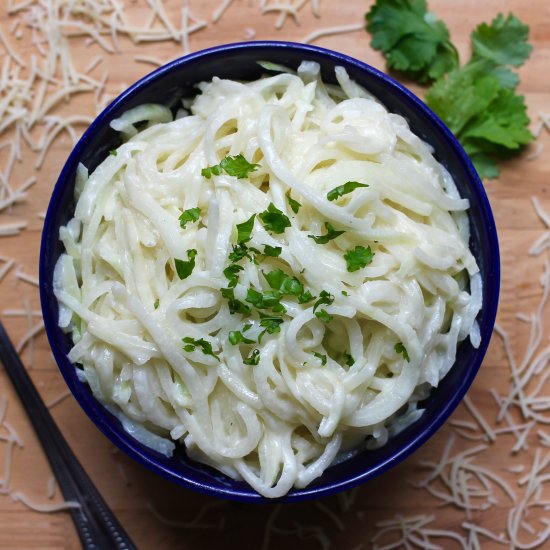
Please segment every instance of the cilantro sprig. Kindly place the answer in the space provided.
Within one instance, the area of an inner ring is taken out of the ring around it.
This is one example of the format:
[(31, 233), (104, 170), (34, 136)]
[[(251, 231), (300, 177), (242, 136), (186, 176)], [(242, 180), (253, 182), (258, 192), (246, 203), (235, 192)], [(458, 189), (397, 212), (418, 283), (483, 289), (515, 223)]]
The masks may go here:
[(245, 157), (241, 154), (234, 156), (227, 156), (221, 160), (219, 164), (207, 167), (201, 170), (201, 175), (209, 180), (214, 175), (221, 175), (222, 173), (242, 179), (248, 177), (249, 173), (256, 171), (261, 166), (258, 164), (253, 164), (247, 161)]
[(253, 349), (250, 354), (247, 358), (243, 359), (243, 364), (248, 365), (255, 366), (259, 364), (260, 358), (260, 351), (257, 349)]
[(437, 79), (447, 72), (457, 67), (459, 60), (457, 50), (451, 42), (447, 26), (432, 13), (428, 12), (426, 0), (377, 0), (366, 15), (367, 29), (372, 35), (371, 46), (384, 52), (389, 68), (402, 72), (407, 76), (422, 83)]
[(456, 50), (449, 41), (449, 35), (445, 25), (428, 12), (425, 0), (377, 0), (367, 15), (367, 29), (372, 35), (372, 46), (383, 51), (389, 67), (403, 71), (410, 77), (422, 83), (436, 79), (426, 96), (426, 102), (452, 130), (469, 155), (481, 177), (492, 178), (499, 176), (498, 161), (508, 159), (519, 153), (534, 137), (529, 130), (529, 122), (524, 97), (515, 92), (520, 79), (512, 69), (519, 67), (529, 58), (532, 48), (528, 41), (529, 28), (512, 14), (498, 14), (490, 24), (482, 23), (471, 33), (472, 53), (470, 60), (460, 68)]

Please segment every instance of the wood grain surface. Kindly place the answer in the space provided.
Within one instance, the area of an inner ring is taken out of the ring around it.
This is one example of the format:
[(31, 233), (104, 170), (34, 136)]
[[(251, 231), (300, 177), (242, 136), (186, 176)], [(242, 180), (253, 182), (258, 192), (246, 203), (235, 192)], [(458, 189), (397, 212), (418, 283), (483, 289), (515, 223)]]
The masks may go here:
[[(394, 469), (361, 487), (350, 497), (355, 499), (349, 510), (341, 497), (283, 507), (246, 505), (215, 500), (168, 483), (114, 449), (70, 396), (52, 408), (52, 413), (75, 453), (140, 549), (184, 549), (281, 547), (310, 549), (327, 547), (344, 550), (369, 548), (378, 522), (400, 515), (433, 514), (432, 527), (465, 533), (461, 526), (468, 519), (463, 510), (447, 505), (412, 484), (424, 475), (418, 464), (422, 460), (438, 460), (454, 428), (448, 422), (427, 444)], [(502, 256), (502, 288), (498, 321), (510, 334), (514, 353), (518, 358), (527, 346), (528, 326), (516, 318), (516, 313), (533, 313), (542, 294), (539, 279), (544, 258), (531, 258), (526, 251), (544, 229), (531, 206), (531, 195), (539, 196), (542, 206), (550, 213), (550, 135), (543, 131), (537, 142), (516, 159), (504, 165), (500, 179), (485, 183), (497, 222)], [(478, 23), (490, 21), (497, 13), (511, 11), (531, 27), (530, 39), (535, 50), (520, 72), (520, 90), (525, 95), (534, 128), (540, 110), (550, 112), (550, 3), (546, 0), (430, 0), (430, 7), (446, 22), (464, 61), (469, 55), (469, 33)], [(281, 30), (274, 29), (278, 14), (260, 14), (258, 0), (234, 0), (217, 25), (210, 22), (218, 0), (188, 0), (192, 14), (209, 22), (206, 28), (190, 36), (190, 49), (194, 51), (217, 44), (242, 41), (254, 30), (256, 39), (301, 40), (314, 30), (337, 25), (360, 24), (371, 2), (320, 0), (321, 18), (314, 17), (309, 2), (300, 12), (299, 25), (289, 16)], [(23, 161), (15, 166), (12, 181), (18, 183), (33, 175), (39, 178), (26, 200), (0, 215), (0, 224), (25, 219), (29, 226), (18, 236), (0, 238), (0, 256), (18, 260), (18, 269), (36, 278), (42, 219), (55, 181), (72, 145), (67, 136), (59, 136), (40, 171), (34, 170), (36, 155), (25, 149)], [(7, 497), (0, 495), (0, 548), (29, 549), (77, 549), (80, 545), (68, 513), (38, 514)], [(74, 57), (82, 68), (100, 53), (105, 59), (90, 75), (100, 79), (108, 70), (107, 92), (114, 95), (154, 67), (134, 61), (135, 55), (148, 55), (168, 60), (182, 53), (182, 46), (171, 41), (136, 45), (121, 36), (121, 53), (106, 54), (96, 45), (87, 45), (84, 37), (71, 39)], [(0, 396), (10, 396), (7, 419), (23, 437), (26, 447), (15, 450), (11, 489), (23, 491), (38, 502), (47, 502), (47, 486), (52, 471), (4, 372), (0, 369)], [(495, 336), (469, 396), (493, 427), (497, 427), (495, 404), (489, 392), (491, 387), (506, 395), (510, 382), (510, 372), (501, 341)], [(529, 449), (512, 454), (515, 436), (504, 434), (476, 457), (476, 463), (492, 467), (521, 496), (524, 489), (509, 468), (523, 464), (529, 469), (539, 442), (535, 427), (528, 437)], [(44, 332), (22, 351), (22, 358), (28, 365), (32, 356), (31, 376), (47, 404), (68, 390), (52, 358)], [(383, 58), (369, 46), (370, 35), (362, 30), (348, 34), (321, 38), (314, 43), (346, 53), (384, 70)], [(0, 312), (29, 306), (40, 310), (37, 288), (17, 278), (15, 267), (0, 284)], [(469, 520), (498, 533), (504, 532), (512, 501), (497, 488), (497, 502), (487, 510), (475, 512)], [(59, 106), (58, 113), (95, 115), (90, 94), (82, 94)], [(27, 319), (1, 316), (14, 342), (18, 342), (27, 329)], [(137, 23), (150, 11), (145, 1), (125, 1), (127, 11)], [(20, 40), (9, 39), (25, 59), (33, 52), (29, 32), (24, 32)], [(7, 36), (15, 18), (7, 14), (8, 0), (0, 0), (0, 27)], [(165, 0), (166, 11), (177, 25), (180, 17), (181, 0)], [(480, 443), (457, 435), (454, 450), (464, 450)], [(545, 512), (534, 507), (529, 518), (536, 530), (545, 526), (538, 521)], [(167, 518), (182, 523), (178, 526), (165, 526), (151, 511), (151, 506)], [(462, 404), (451, 418), (473, 422), (472, 417)], [(270, 517), (275, 527), (269, 541), (263, 541), (266, 523)], [(448, 539), (433, 539), (444, 548), (459, 548), (458, 544)], [(527, 160), (539, 144), (544, 148), (541, 157)], [(484, 549), (503, 547), (482, 537)], [(548, 311), (544, 312), (544, 342), (547, 338)], [(523, 540), (532, 541), (533, 535), (523, 531)], [(410, 86), (418, 95), (424, 94), (421, 88)], [(0, 44), (0, 63), (6, 56)], [(0, 458), (5, 448), (0, 440)], [(57, 493), (52, 502), (61, 501)], [(205, 512), (197, 521), (197, 512)]]

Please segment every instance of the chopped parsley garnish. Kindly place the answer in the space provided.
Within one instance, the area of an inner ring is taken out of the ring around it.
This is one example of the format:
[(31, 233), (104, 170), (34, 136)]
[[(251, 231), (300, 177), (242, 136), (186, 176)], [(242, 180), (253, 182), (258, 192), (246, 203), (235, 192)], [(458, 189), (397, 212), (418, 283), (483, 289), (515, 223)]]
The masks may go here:
[(294, 199), (289, 195), (288, 197), (288, 201), (291, 208), (294, 213), (297, 214), (302, 205), (297, 201)]
[(327, 232), (325, 235), (317, 236), (312, 235), (308, 235), (308, 237), (313, 239), (317, 244), (325, 244), (346, 232), (344, 231), (338, 231), (334, 230), (334, 228), (329, 222), (325, 222), (324, 225)]
[(228, 279), (228, 287), (233, 288), (237, 285), (238, 279), (238, 272), (244, 269), (241, 265), (236, 264), (232, 264), (226, 268), (223, 272), (224, 276)]
[(361, 187), (368, 187), (368, 184), (364, 184), (357, 182), (349, 181), (344, 184), (336, 187), (327, 193), (327, 198), (329, 201), (333, 201), (346, 194), (350, 193), (354, 190)]
[(188, 261), (183, 260), (175, 258), (174, 260), (177, 274), (180, 279), (184, 279), (190, 276), (195, 266), (195, 258), (198, 252), (194, 249), (187, 250)]
[(280, 326), (284, 321), (282, 317), (267, 315), (260, 312), (260, 326), (265, 328), (259, 336), (258, 341), (261, 343), (262, 338), (265, 333), (272, 334), (280, 332)]
[(395, 352), (399, 354), (402, 354), (404, 359), (408, 362), (410, 362), (410, 358), (406, 348), (405, 347), (402, 342), (398, 342), (394, 347)]
[(244, 244), (241, 244), (232, 246), (232, 251), (228, 257), (231, 262), (237, 262), (246, 257), (252, 262), (257, 263), (254, 254), (259, 254), (258, 250), (252, 247), (248, 247)]
[(248, 220), (240, 224), (237, 224), (237, 234), (238, 232), (237, 241), (240, 246), (251, 240), (251, 234), (253, 229), (255, 216), (257, 214), (253, 214)]
[(281, 293), (277, 291), (270, 291), (260, 292), (250, 287), (247, 292), (246, 301), (258, 309), (270, 309), (274, 312), (285, 312), (286, 308), (280, 303)]
[(248, 358), (244, 359), (243, 362), (246, 365), (250, 365), (254, 366), (259, 364), (260, 356), (260, 352), (258, 349), (254, 349), (251, 353)]
[(343, 290), (342, 289), (341, 294), (344, 296), (349, 297), (349, 293), (347, 291)]
[(347, 266), (348, 272), (353, 272), (365, 267), (371, 263), (373, 258), (374, 254), (369, 246), (365, 247), (361, 246), (356, 246), (354, 250), (349, 250), (344, 256)]
[(111, 150), (110, 150), (109, 154), (112, 156), (117, 156), (117, 150), (115, 149)]
[(252, 324), (248, 323), (243, 326), (242, 331), (243, 333), (247, 331), (251, 328), (252, 328)]
[(201, 175), (209, 180), (214, 175), (221, 175), (223, 171), (228, 175), (237, 177), (239, 180), (247, 177), (249, 173), (256, 171), (260, 165), (249, 163), (241, 153), (233, 157), (227, 156), (218, 164), (202, 169)]
[(220, 362), (219, 356), (213, 352), (212, 344), (202, 338), (198, 339), (195, 339), (191, 337), (185, 337), (181, 340), (186, 344), (182, 347), (186, 352), (190, 352), (194, 351), (198, 346), (205, 355), (209, 355), (215, 357)]
[(198, 221), (200, 217), (201, 212), (200, 208), (196, 207), (196, 208), (187, 209), (180, 215), (179, 220), (181, 228), (185, 228), (187, 223), (192, 223)]
[(160, 304), (160, 300), (157, 298), (154, 303), (154, 309), (158, 309), (158, 308)]
[(272, 289), (279, 292), (280, 296), (289, 295), (298, 297), (298, 303), (306, 303), (314, 299), (314, 297), (309, 290), (305, 291), (302, 283), (297, 278), (288, 276), (280, 268), (267, 273), (263, 272), (264, 276)]
[(243, 315), (250, 315), (251, 310), (250, 307), (243, 302), (235, 298), (233, 288), (222, 288), (220, 291), (223, 297), (228, 300), (228, 305), (230, 314), (239, 313)]
[(254, 340), (249, 339), (244, 336), (241, 331), (230, 331), (228, 335), (228, 339), (231, 344), (233, 345), (237, 345), (240, 343), (249, 344), (253, 344)]
[(274, 233), (279, 234), (283, 233), (287, 227), (291, 226), (290, 220), (282, 211), (275, 207), (273, 203), (269, 203), (268, 209), (258, 215), (267, 230)]
[(279, 257), (282, 252), (282, 247), (273, 247), (269, 245), (265, 244), (267, 245), (264, 245), (264, 255), (270, 257)]
[(327, 305), (331, 305), (334, 301), (334, 296), (328, 292), (324, 290), (322, 290), (317, 301), (315, 303), (313, 309), (314, 313), (319, 306), (326, 304)]
[(315, 311), (315, 316), (321, 320), (326, 323), (329, 323), (333, 318), (333, 316), (328, 313), (325, 309), (321, 309), (320, 311)]
[(314, 356), (321, 361), (321, 365), (326, 365), (327, 361), (327, 357), (325, 354), (321, 354), (317, 352), (313, 352)]
[(355, 364), (355, 360), (354, 359), (350, 354), (346, 353), (343, 354), (343, 358), (344, 360), (346, 365), (351, 367), (351, 366)]

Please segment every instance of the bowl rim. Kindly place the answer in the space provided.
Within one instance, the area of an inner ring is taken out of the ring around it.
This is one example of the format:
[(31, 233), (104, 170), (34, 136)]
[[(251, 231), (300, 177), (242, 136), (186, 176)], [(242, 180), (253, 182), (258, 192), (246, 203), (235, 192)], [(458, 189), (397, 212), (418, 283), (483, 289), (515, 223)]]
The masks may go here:
[(313, 45), (293, 42), (269, 40), (223, 44), (201, 50), (176, 59), (160, 67), (138, 80), (119, 95), (93, 120), (69, 155), (54, 186), (45, 218), (41, 240), (39, 264), (39, 290), (46, 333), (57, 365), (73, 395), (85, 413), (111, 442), (142, 465), (171, 481), (201, 493), (243, 502), (274, 502), (260, 495), (249, 486), (243, 489), (203, 483), (158, 463), (156, 459), (142, 449), (143, 445), (139, 443), (120, 426), (112, 424), (105, 414), (106, 409), (96, 398), (92, 401), (83, 394), (83, 386), (91, 396), (87, 385), (70, 376), (68, 369), (76, 369), (68, 359), (57, 337), (59, 333), (56, 314), (47, 304), (51, 301), (53, 269), (48, 269), (52, 239), (59, 239), (54, 230), (54, 212), (64, 187), (70, 184), (69, 175), (77, 166), (82, 152), (97, 129), (109, 123), (113, 112), (140, 92), (142, 87), (163, 78), (180, 66), (221, 53), (259, 50), (269, 48), (293, 51), (304, 56), (311, 52), (337, 65), (351, 66), (370, 75), (411, 104), (424, 120), (430, 123), (456, 156), (467, 176), (469, 184), (477, 198), (477, 206), (485, 223), (485, 231), (489, 246), (491, 272), (486, 274), (491, 280), (490, 289), (484, 288), (483, 323), (481, 330), (481, 343), (460, 384), (444, 406), (434, 412), (429, 423), (420, 433), (416, 433), (398, 450), (372, 466), (335, 482), (291, 490), (286, 496), (275, 500), (279, 502), (294, 502), (327, 496), (355, 486), (383, 473), (407, 457), (429, 439), (443, 424), (459, 404), (476, 376), (486, 352), (496, 317), (500, 285), (500, 267), (499, 248), (495, 222), (484, 187), (469, 158), (456, 138), (435, 113), (412, 92), (388, 75), (364, 62), (343, 53)]

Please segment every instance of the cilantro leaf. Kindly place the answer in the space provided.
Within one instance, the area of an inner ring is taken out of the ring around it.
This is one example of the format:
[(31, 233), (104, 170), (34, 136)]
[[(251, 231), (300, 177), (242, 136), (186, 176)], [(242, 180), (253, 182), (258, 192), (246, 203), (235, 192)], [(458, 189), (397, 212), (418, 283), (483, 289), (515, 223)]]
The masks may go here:
[(233, 288), (222, 288), (220, 291), (223, 297), (228, 300), (228, 305), (230, 314), (239, 313), (243, 315), (250, 315), (251, 310), (250, 307), (243, 302), (235, 298)]
[(367, 29), (372, 35), (371, 45), (384, 53), (389, 68), (400, 71), (422, 83), (436, 79), (458, 66), (458, 52), (449, 39), (449, 32), (445, 24), (427, 11), (426, 0), (377, 0), (366, 15)]
[(288, 201), (291, 208), (294, 213), (297, 214), (299, 210), (302, 205), (299, 202), (295, 200), (289, 195), (288, 197)]
[(176, 258), (174, 259), (176, 270), (178, 277), (182, 280), (190, 276), (195, 266), (195, 258), (198, 252), (194, 249), (187, 250), (188, 261), (181, 260)]
[(405, 347), (402, 342), (399, 342), (395, 344), (394, 349), (396, 353), (401, 354), (402, 354), (404, 359), (408, 362), (410, 362), (410, 358), (406, 348)]
[(243, 362), (246, 365), (250, 365), (254, 366), (259, 364), (260, 357), (260, 353), (258, 349), (254, 349), (251, 353), (248, 358), (244, 359)]
[(528, 42), (529, 27), (522, 22), (511, 13), (505, 18), (503, 14), (499, 14), (490, 24), (482, 23), (474, 30), (471, 36), (473, 49), (473, 58), (483, 58), (488, 59), (499, 65), (511, 65), (515, 67), (521, 66), (528, 58), (532, 50), (532, 46)]
[(443, 120), (455, 134), (469, 155), (481, 177), (496, 177), (499, 172), (496, 160), (508, 158), (519, 151), (534, 138), (528, 128), (529, 121), (523, 96), (517, 95), (514, 90), (504, 86), (491, 71), (495, 67), (489, 60), (473, 60), (465, 66), (452, 72), (434, 84), (426, 96), (426, 102)]
[(253, 257), (250, 252), (250, 250), (247, 246), (243, 244), (233, 245), (231, 254), (229, 253), (228, 257), (231, 262), (239, 262), (242, 258), (246, 257), (252, 261), (253, 261)]
[(313, 352), (313, 355), (321, 361), (321, 365), (326, 365), (327, 361), (327, 357), (325, 354), (321, 354), (317, 352)]
[(325, 235), (317, 236), (312, 235), (308, 235), (308, 237), (313, 239), (317, 244), (327, 244), (329, 241), (334, 239), (344, 233), (346, 231), (338, 231), (334, 230), (334, 228), (329, 222), (325, 222), (324, 225), (327, 232)]
[(181, 340), (186, 344), (182, 347), (185, 351), (190, 352), (194, 351), (198, 346), (205, 355), (209, 355), (215, 358), (220, 361), (218, 354), (214, 353), (212, 347), (211, 343), (203, 339), (195, 339), (191, 337), (185, 337)]
[(277, 234), (280, 234), (284, 232), (286, 228), (291, 226), (290, 220), (282, 211), (275, 207), (271, 202), (266, 210), (258, 215), (267, 230)]
[(251, 240), (251, 234), (253, 229), (255, 216), (257, 214), (253, 214), (248, 220), (240, 224), (237, 224), (237, 233), (238, 231), (237, 241), (240, 246)]
[(249, 339), (244, 336), (241, 331), (230, 331), (228, 335), (228, 339), (231, 344), (233, 345), (237, 345), (240, 343), (249, 344), (253, 344), (254, 340)]
[(264, 245), (264, 253), (262, 253), (266, 256), (273, 257), (279, 257), (282, 251), (282, 247), (273, 247), (269, 245), (265, 244), (267, 245)]
[(298, 301), (301, 305), (302, 304), (309, 302), (315, 299), (316, 298), (308, 289), (298, 296)]
[(328, 313), (325, 309), (321, 309), (320, 311), (315, 312), (315, 316), (321, 320), (326, 323), (329, 323), (333, 318), (333, 316)]
[(233, 264), (226, 268), (223, 272), (224, 276), (228, 279), (228, 287), (233, 288), (237, 285), (238, 279), (238, 272), (244, 269), (241, 265)]
[(239, 180), (247, 177), (249, 173), (256, 171), (260, 165), (249, 163), (241, 153), (233, 157), (227, 156), (218, 163), (220, 164), (207, 167), (202, 169), (201, 175), (209, 180), (214, 175), (221, 175), (223, 171), (228, 175), (237, 177)]
[(368, 184), (364, 184), (357, 182), (349, 181), (344, 184), (336, 187), (329, 191), (326, 196), (329, 201), (333, 201), (342, 196), (350, 193), (354, 190), (358, 188), (364, 187), (368, 187)]
[(334, 296), (328, 292), (324, 290), (322, 290), (317, 301), (315, 303), (313, 309), (314, 313), (319, 306), (324, 305), (331, 305), (334, 301)]
[(259, 335), (258, 341), (261, 343), (262, 338), (265, 333), (272, 334), (280, 332), (280, 326), (283, 322), (283, 318), (281, 317), (267, 315), (260, 313), (260, 326), (264, 327), (264, 331)]
[(287, 276), (280, 268), (267, 273), (263, 273), (264, 276), (272, 289), (280, 291), (283, 294), (298, 296), (304, 292), (304, 288), (302, 283), (294, 277)]
[(353, 250), (349, 250), (344, 256), (345, 261), (346, 259), (347, 268), (348, 272), (353, 272), (365, 267), (371, 263), (373, 258), (374, 254), (369, 246), (365, 247), (361, 246), (356, 246)]
[(197, 207), (195, 208), (187, 209), (180, 215), (179, 220), (181, 228), (185, 228), (187, 223), (190, 223), (198, 221), (201, 213), (201, 209)]

